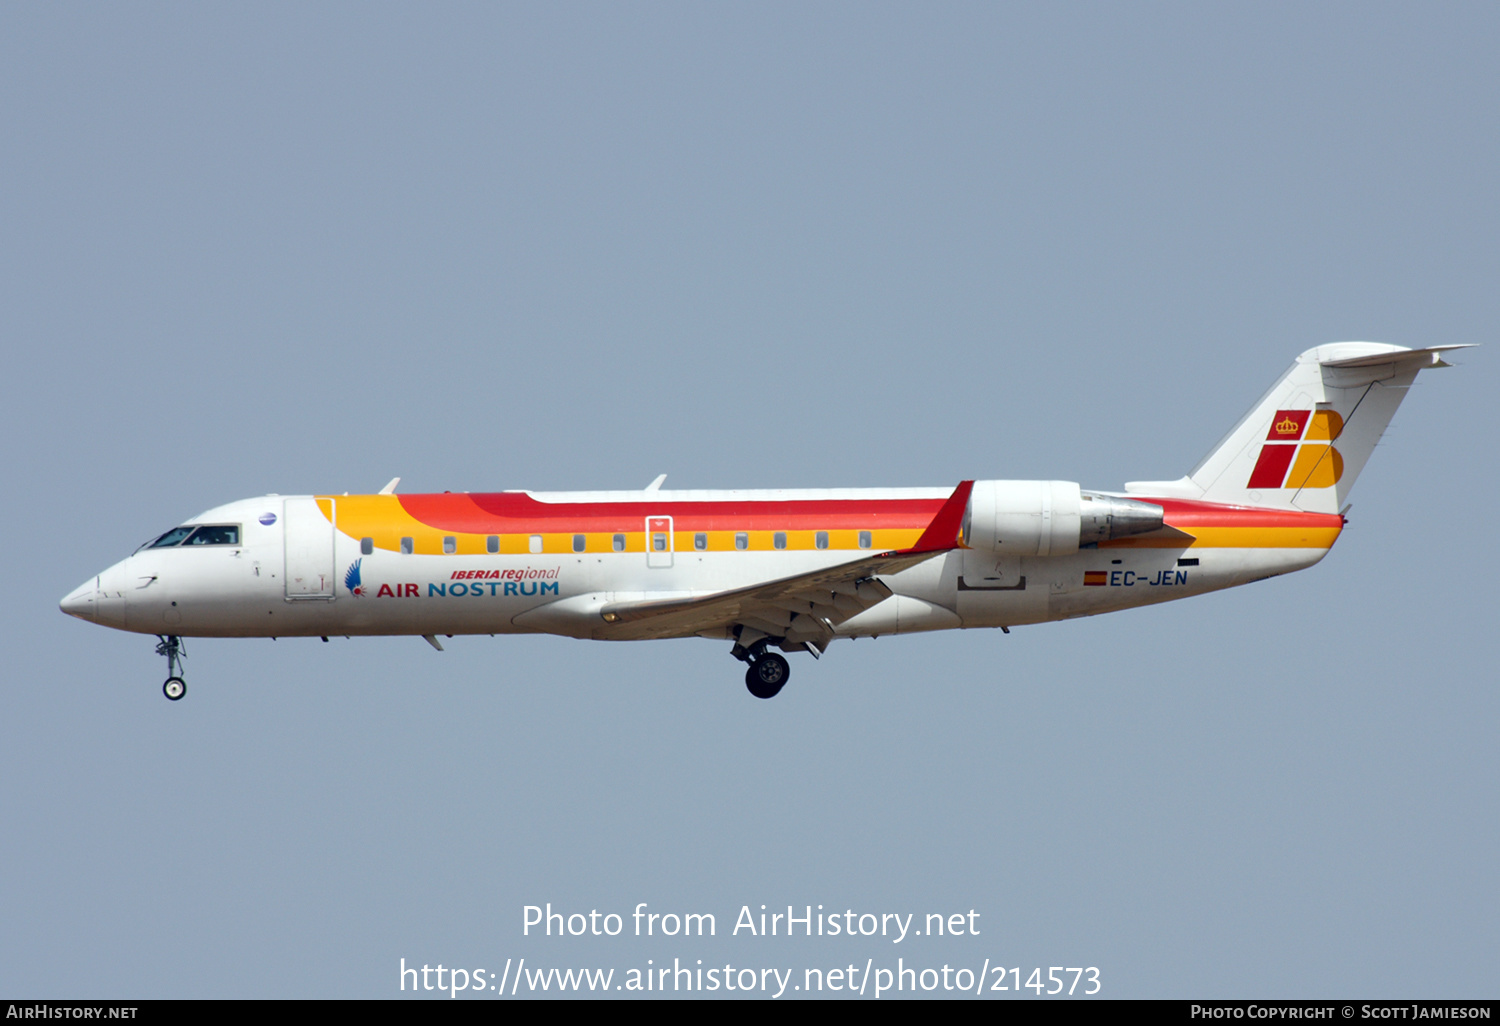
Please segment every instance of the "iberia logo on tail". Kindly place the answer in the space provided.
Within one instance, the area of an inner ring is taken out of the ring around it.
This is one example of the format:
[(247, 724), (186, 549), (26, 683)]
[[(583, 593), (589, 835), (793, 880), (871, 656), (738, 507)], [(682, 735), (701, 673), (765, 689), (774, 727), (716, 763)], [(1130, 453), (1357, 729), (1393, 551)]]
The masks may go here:
[(1304, 488), (1331, 487), (1342, 478), (1344, 460), (1332, 444), (1342, 432), (1343, 422), (1340, 414), (1331, 410), (1277, 410), (1247, 485), (1249, 489)]

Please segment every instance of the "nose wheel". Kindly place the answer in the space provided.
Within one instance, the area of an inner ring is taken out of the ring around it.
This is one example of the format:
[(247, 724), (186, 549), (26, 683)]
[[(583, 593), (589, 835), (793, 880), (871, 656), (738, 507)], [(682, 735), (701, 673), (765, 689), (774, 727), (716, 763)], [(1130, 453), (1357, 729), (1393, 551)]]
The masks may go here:
[(168, 700), (177, 701), (183, 698), (186, 692), (186, 685), (183, 676), (182, 662), (185, 655), (185, 646), (178, 636), (158, 636), (159, 642), (156, 648), (156, 654), (167, 658), (169, 675), (163, 685), (163, 693)]

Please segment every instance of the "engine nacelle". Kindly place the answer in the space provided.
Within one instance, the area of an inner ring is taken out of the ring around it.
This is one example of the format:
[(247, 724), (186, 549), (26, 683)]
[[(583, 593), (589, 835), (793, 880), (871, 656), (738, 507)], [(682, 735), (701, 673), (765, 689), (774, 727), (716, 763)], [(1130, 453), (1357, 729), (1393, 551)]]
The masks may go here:
[(1083, 492), (1077, 483), (1058, 481), (975, 481), (963, 526), (963, 542), (970, 548), (1011, 556), (1042, 556), (1071, 554), (1086, 545), (1156, 530), (1164, 524), (1164, 510), (1156, 504)]

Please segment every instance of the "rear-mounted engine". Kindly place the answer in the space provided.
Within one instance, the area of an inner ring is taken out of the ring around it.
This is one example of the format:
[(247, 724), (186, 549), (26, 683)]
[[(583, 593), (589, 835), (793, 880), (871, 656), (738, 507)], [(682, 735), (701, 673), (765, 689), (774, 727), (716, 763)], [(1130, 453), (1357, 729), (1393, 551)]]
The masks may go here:
[(963, 524), (963, 542), (970, 548), (1015, 556), (1063, 555), (1075, 552), (1081, 547), (1154, 531), (1164, 526), (1164, 510), (1156, 504), (1082, 491), (1076, 483), (1057, 481), (976, 481)]

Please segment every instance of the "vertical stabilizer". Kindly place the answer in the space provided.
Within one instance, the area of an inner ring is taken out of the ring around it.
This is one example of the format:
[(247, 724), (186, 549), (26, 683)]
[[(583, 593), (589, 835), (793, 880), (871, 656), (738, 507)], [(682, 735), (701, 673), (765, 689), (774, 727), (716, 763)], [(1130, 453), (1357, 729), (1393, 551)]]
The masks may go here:
[(1307, 350), (1185, 479), (1172, 483), (1130, 482), (1126, 492), (1178, 495), (1222, 503), (1332, 513), (1342, 509), (1353, 484), (1420, 369), (1447, 366), (1441, 354), (1464, 346), (1453, 345), (1414, 349), (1370, 342), (1345, 342)]

